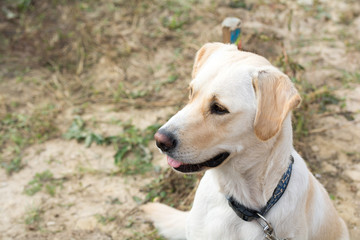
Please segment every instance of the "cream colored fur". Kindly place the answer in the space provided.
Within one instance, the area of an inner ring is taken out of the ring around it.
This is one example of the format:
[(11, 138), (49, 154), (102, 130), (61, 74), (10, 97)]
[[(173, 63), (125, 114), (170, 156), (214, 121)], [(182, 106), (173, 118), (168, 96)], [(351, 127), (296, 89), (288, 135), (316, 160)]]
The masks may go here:
[[(265, 206), (282, 175), (288, 167), (290, 153), (295, 159), (289, 185), (281, 198), (272, 208), (266, 216), (273, 226), (276, 234), (281, 239), (315, 240), (349, 239), (348, 232), (345, 223), (338, 215), (326, 191), (309, 171), (304, 161), (294, 149), (292, 142), (291, 110), (299, 105), (300, 97), (288, 77), (275, 68), (263, 57), (250, 53), (237, 50), (235, 46), (216, 43), (210, 43), (202, 47), (196, 56), (193, 73), (193, 79), (190, 84), (191, 92), (189, 103), (162, 127), (176, 136), (180, 142), (173, 159), (186, 163), (200, 163), (223, 151), (227, 151), (231, 153), (227, 160), (220, 166), (207, 170), (198, 187), (191, 212), (182, 212), (158, 203), (150, 203), (142, 207), (146, 216), (153, 221), (161, 234), (169, 239), (180, 239), (229, 240), (233, 239), (256, 240), (264, 239), (264, 234), (256, 221), (246, 222), (239, 218), (228, 205), (225, 195), (230, 195), (249, 208), (258, 209)], [(229, 110), (230, 114), (220, 115), (210, 114), (208, 110), (210, 102), (214, 97)]]

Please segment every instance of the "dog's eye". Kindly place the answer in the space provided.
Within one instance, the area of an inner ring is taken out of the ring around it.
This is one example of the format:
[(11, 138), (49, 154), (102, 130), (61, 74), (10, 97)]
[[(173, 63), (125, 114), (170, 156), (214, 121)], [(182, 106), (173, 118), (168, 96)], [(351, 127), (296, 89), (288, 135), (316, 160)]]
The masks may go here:
[(212, 103), (210, 107), (211, 114), (214, 114), (221, 115), (229, 113), (229, 111), (224, 107), (217, 103)]

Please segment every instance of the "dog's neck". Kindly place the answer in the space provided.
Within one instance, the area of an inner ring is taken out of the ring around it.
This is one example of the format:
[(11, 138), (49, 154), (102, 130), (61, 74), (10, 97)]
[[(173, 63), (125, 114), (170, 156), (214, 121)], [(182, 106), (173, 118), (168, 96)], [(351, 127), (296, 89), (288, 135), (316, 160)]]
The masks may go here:
[(282, 129), (275, 137), (265, 142), (258, 140), (255, 136), (251, 136), (250, 146), (242, 146), (245, 148), (240, 152), (235, 154), (227, 163), (220, 167), (211, 170), (217, 177), (220, 188), (224, 195), (228, 195), (232, 196), (246, 207), (258, 210), (266, 205), (279, 181), (289, 165), (290, 161), (290, 155), (293, 148), (292, 143), (291, 113), (284, 121)]

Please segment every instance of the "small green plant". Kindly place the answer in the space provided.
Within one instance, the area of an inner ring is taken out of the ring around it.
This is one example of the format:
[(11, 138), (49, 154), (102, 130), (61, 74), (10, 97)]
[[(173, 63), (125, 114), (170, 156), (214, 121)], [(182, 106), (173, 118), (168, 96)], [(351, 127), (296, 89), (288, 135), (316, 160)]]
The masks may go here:
[(143, 202), (152, 202), (156, 201), (163, 202), (169, 205), (178, 207), (181, 206), (189, 206), (193, 199), (194, 191), (197, 181), (202, 174), (196, 175), (195, 174), (189, 175), (181, 175), (177, 174), (170, 169), (167, 169), (158, 174), (160, 175), (150, 183), (145, 186), (142, 190), (147, 193)]
[(106, 216), (99, 214), (95, 214), (95, 219), (96, 217), (97, 221), (103, 225), (105, 225), (116, 220), (117, 216), (115, 215), (110, 216)]
[[(325, 86), (317, 88), (305, 80), (299, 80), (294, 77), (292, 80), (297, 86), (299, 90), (302, 99), (301, 108), (293, 112), (294, 119), (293, 123), (294, 131), (297, 137), (300, 138), (308, 135), (309, 127), (309, 121), (312, 117), (313, 114), (319, 113), (323, 113), (328, 111), (328, 105), (340, 105), (340, 107), (344, 107), (344, 99), (340, 99), (334, 94), (333, 90), (328, 88)], [(353, 119), (351, 113), (345, 112), (340, 115), (342, 115), (349, 120)]]
[(19, 13), (22, 13), (26, 11), (30, 8), (31, 8), (31, 0), (5, 0), (1, 9), (0, 10), (4, 13), (6, 18), (9, 19), (13, 19), (19, 17)]
[(148, 89), (141, 89), (135, 90), (129, 91), (131, 90), (125, 90), (123, 83), (119, 83), (118, 87), (117, 88), (115, 92), (114, 90), (113, 97), (114, 101), (119, 102), (122, 100), (120, 99), (135, 99), (142, 98), (150, 94), (150, 90)]
[(14, 2), (16, 3), (17, 7), (20, 11), (25, 11), (30, 7), (32, 0), (15, 0)]
[(133, 174), (142, 173), (151, 169), (152, 167), (151, 163), (152, 155), (150, 151), (147, 146), (151, 138), (152, 139), (155, 132), (159, 127), (159, 125), (152, 125), (148, 127), (144, 130), (140, 130), (133, 125), (129, 123), (125, 123), (123, 126), (123, 132), (117, 137), (119, 138), (114, 138), (114, 142), (116, 143), (117, 151), (114, 157), (114, 162), (119, 168), (120, 172), (128, 174)]
[(242, 8), (246, 9), (247, 8), (246, 1), (244, 0), (231, 0), (229, 4), (229, 7), (234, 8)]
[(22, 157), (23, 150), (30, 145), (35, 143), (39, 143), (56, 136), (58, 130), (55, 123), (55, 119), (57, 112), (53, 105), (47, 105), (44, 107), (36, 108), (31, 115), (26, 115), (14, 113), (8, 114), (2, 119), (0, 121), (0, 147), (2, 150), (0, 153), (0, 166), (4, 168), (9, 175), (21, 170), (23, 166)]
[(79, 116), (75, 117), (70, 127), (66, 133), (64, 135), (65, 138), (71, 140), (69, 139), (74, 139), (80, 142), (84, 141), (86, 146), (86, 147), (90, 147), (93, 142), (94, 142), (99, 145), (106, 143), (106, 142), (111, 139), (105, 139), (101, 136), (90, 131), (86, 129), (85, 128), (85, 122), (84, 122)]
[(54, 178), (52, 173), (48, 170), (45, 171), (40, 173), (36, 173), (33, 179), (25, 186), (24, 193), (30, 196), (34, 195), (38, 192), (45, 188), (45, 192), (52, 196), (55, 196), (57, 187), (62, 185), (64, 178), (60, 179), (56, 179)]
[(336, 201), (336, 196), (332, 194), (329, 194), (330, 199), (334, 201), (335, 199)]
[(171, 30), (176, 30), (180, 29), (184, 26), (182, 25), (188, 24), (191, 20), (190, 13), (191, 7), (193, 3), (192, 1), (184, 1), (172, 0), (168, 0), (164, 2), (166, 2), (166, 6), (163, 6), (168, 9), (170, 13), (165, 17), (162, 18), (162, 25), (167, 28)]
[(323, 91), (322, 91), (318, 94), (315, 95), (314, 103), (315, 102), (317, 102), (319, 105), (319, 112), (323, 112), (327, 111), (327, 105), (332, 105), (330, 104), (336, 105), (342, 102), (343, 100), (334, 95), (332, 92), (325, 87), (324, 86)]
[(32, 207), (28, 209), (25, 214), (25, 219), (24, 221), (27, 226), (28, 226), (29, 230), (38, 230), (40, 226), (40, 221), (41, 223), (42, 219), (43, 210), (38, 207)]
[[(157, 230), (155, 229), (149, 232), (135, 232), (134, 231), (133, 236), (130, 237), (125, 239), (126, 240), (165, 240), (165, 238), (161, 236), (159, 236)], [(129, 225), (131, 225), (130, 223)]]
[(92, 131), (86, 128), (85, 122), (79, 117), (75, 117), (75, 118), (67, 132), (64, 135), (66, 139), (75, 139), (79, 142), (85, 142), (86, 147), (90, 147), (94, 143), (99, 145), (106, 144), (112, 144), (116, 148), (116, 152), (114, 156), (114, 162), (119, 168), (119, 172), (125, 174), (133, 174), (144, 173), (152, 168), (151, 159), (152, 161), (152, 155), (147, 146), (156, 131), (161, 126), (157, 124), (152, 125), (143, 130), (136, 127), (129, 122), (119, 123), (122, 126), (123, 130), (119, 135), (107, 136), (103, 136)]
[(142, 205), (144, 201), (139, 197), (138, 196), (134, 196), (132, 197), (135, 202), (140, 205), (141, 203)]
[(4, 162), (6, 161), (1, 161), (1, 159), (0, 158), (0, 163), (1, 167), (3, 167), (9, 175), (16, 172), (19, 172), (23, 167), (22, 159), (20, 155), (16, 156), (12, 159), (10, 161)]
[(293, 60), (292, 58), (285, 54), (279, 55), (275, 62), (275, 65), (281, 69), (282, 71), (286, 73), (290, 76), (296, 76), (296, 73), (305, 70), (305, 68), (300, 64)]
[(354, 72), (342, 71), (342, 82), (344, 86), (349, 87), (349, 84), (352, 83), (360, 83), (360, 72)]
[(162, 19), (162, 22), (163, 26), (164, 26), (170, 29), (170, 30), (174, 30), (179, 29), (187, 22), (186, 17), (185, 19), (181, 18), (182, 17), (177, 15), (173, 15)]

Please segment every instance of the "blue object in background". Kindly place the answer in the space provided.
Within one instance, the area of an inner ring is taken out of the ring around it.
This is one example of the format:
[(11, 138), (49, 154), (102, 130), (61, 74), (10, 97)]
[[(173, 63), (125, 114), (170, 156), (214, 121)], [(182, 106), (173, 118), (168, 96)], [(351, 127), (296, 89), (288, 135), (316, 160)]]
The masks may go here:
[(230, 43), (234, 44), (238, 44), (238, 43), (240, 39), (241, 29), (238, 28), (233, 31), (231, 31), (230, 38)]

